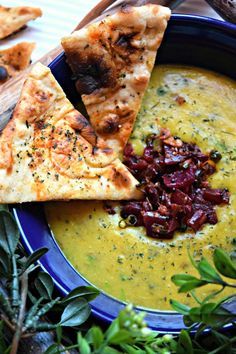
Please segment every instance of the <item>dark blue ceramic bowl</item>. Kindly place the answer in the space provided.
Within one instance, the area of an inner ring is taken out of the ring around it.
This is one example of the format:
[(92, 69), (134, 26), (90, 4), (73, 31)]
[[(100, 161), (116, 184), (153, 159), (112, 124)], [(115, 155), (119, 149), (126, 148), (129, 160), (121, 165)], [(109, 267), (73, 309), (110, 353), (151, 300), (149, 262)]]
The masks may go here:
[[(207, 68), (229, 76), (236, 79), (236, 26), (231, 24), (207, 18), (193, 16), (179, 15), (173, 15), (170, 20), (168, 26), (162, 45), (158, 53), (158, 63), (175, 63), (192, 65)], [(21, 231), (22, 241), (28, 252), (30, 253), (42, 247), (46, 247), (50, 250), (46, 255), (42, 257), (40, 264), (45, 271), (49, 272), (60, 292), (64, 295), (77, 286), (88, 284), (71, 265), (64, 256), (52, 235), (49, 229), (44, 213), (43, 204), (38, 203), (22, 204), (14, 208), (14, 213)], [(184, 327), (182, 316), (174, 312), (146, 310), (147, 315), (146, 319), (150, 328), (163, 332), (178, 332)], [(120, 310), (124, 307), (123, 303), (102, 293), (92, 303), (92, 307), (93, 315), (101, 320), (108, 322), (112, 321), (117, 315)], [(73, 103), (78, 102), (78, 96), (70, 79), (71, 73), (65, 61), (63, 53), (55, 59), (49, 66), (52, 72), (66, 93), (68, 97)]]

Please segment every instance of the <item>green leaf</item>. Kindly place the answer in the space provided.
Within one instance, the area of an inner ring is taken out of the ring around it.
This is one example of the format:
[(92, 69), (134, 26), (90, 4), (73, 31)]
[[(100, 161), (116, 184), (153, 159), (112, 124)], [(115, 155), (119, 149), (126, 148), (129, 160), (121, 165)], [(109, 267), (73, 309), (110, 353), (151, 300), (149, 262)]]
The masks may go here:
[(217, 304), (215, 303), (204, 303), (201, 307), (202, 322), (205, 324), (212, 326), (214, 326), (215, 322), (214, 320), (214, 316), (212, 316), (214, 311), (217, 306)]
[(12, 255), (13, 255), (16, 249), (16, 247), (18, 243), (20, 234), (14, 218), (13, 217), (8, 211), (4, 210), (0, 210), (0, 236), (1, 234), (0, 243), (0, 247), (1, 247), (8, 253)]
[(193, 354), (193, 349), (191, 339), (187, 331), (185, 330), (181, 330), (178, 341), (177, 348), (177, 354)]
[(170, 304), (174, 310), (181, 314), (186, 315), (188, 315), (190, 309), (191, 308), (175, 300), (170, 299)]
[(147, 354), (156, 354), (156, 351), (155, 351), (149, 347), (147, 346), (145, 346), (145, 350)]
[(99, 353), (104, 354), (120, 354), (121, 352), (109, 346), (107, 346)]
[(171, 281), (177, 286), (181, 286), (185, 284), (186, 284), (186, 282), (198, 280), (197, 278), (191, 275), (187, 274), (178, 274), (176, 275), (175, 275), (171, 277)]
[(236, 266), (232, 261), (229, 256), (226, 252), (219, 248), (216, 248), (214, 252), (213, 259), (216, 269), (223, 275), (229, 278), (236, 279)]
[(129, 331), (124, 329), (120, 329), (119, 331), (114, 334), (114, 335), (109, 338), (109, 344), (117, 344), (115, 345), (130, 343), (132, 337)]
[(51, 277), (48, 273), (44, 272), (40, 272), (35, 280), (35, 286), (40, 295), (46, 299), (51, 299), (52, 297), (53, 288), (54, 288), (53, 282)]
[(215, 270), (204, 257), (203, 257), (199, 263), (198, 264), (198, 270), (200, 274), (202, 279), (208, 281), (208, 282), (212, 282), (222, 284), (223, 282), (222, 278), (220, 276)]
[(88, 318), (90, 314), (91, 310), (90, 306), (85, 299), (81, 298), (82, 299), (77, 299), (67, 305), (62, 314), (60, 324), (63, 326), (69, 326), (69, 327), (73, 326), (77, 326), (85, 322)]
[(195, 269), (198, 269), (198, 262), (196, 261), (195, 260), (191, 254), (190, 253), (190, 248), (188, 245), (187, 250), (188, 256), (191, 262), (191, 263)]
[(56, 354), (60, 353), (60, 350), (57, 344), (55, 343), (51, 345), (50, 345), (44, 353), (45, 354)]
[(90, 354), (91, 352), (90, 346), (89, 345), (87, 341), (82, 336), (80, 332), (77, 335), (77, 341), (79, 348), (79, 353), (82, 354)]
[(188, 315), (193, 322), (194, 323), (200, 323), (202, 318), (201, 315), (201, 307), (194, 307), (190, 309), (189, 314), (190, 315)]
[(209, 313), (207, 317), (205, 315), (204, 320), (206, 323), (214, 328), (219, 328), (226, 324), (228, 324), (234, 321), (236, 317), (235, 313), (236, 312), (232, 313), (226, 309), (220, 306), (218, 306), (211, 312), (213, 313)]
[(197, 279), (195, 280), (189, 281), (184, 284), (179, 288), (178, 292), (181, 293), (185, 292), (189, 292), (189, 291), (202, 286), (207, 284), (207, 282), (203, 280), (199, 280)]
[(98, 349), (101, 345), (103, 343), (104, 337), (102, 330), (97, 326), (93, 326), (95, 327), (92, 327), (90, 333), (92, 341), (93, 347), (94, 349)]
[(229, 338), (221, 333), (220, 333), (217, 331), (213, 329), (211, 330), (211, 334), (214, 338), (214, 342), (218, 342), (216, 343), (220, 346), (228, 342)]
[(109, 341), (110, 338), (118, 332), (120, 328), (119, 325), (119, 319), (120, 313), (118, 317), (118, 318), (114, 320), (108, 328), (106, 332), (105, 331), (105, 336), (108, 341)]
[(173, 276), (172, 275), (171, 279), (174, 284), (180, 287), (178, 291), (178, 292), (182, 293), (183, 292), (187, 292), (196, 288), (204, 285), (207, 284), (207, 281), (201, 279), (197, 279), (197, 278), (191, 275), (187, 274), (178, 274)]
[(11, 272), (10, 267), (10, 262), (9, 255), (1, 246), (0, 248), (0, 274), (6, 277), (8, 277), (10, 272)]
[(144, 353), (146, 352), (140, 349), (137, 349), (134, 347), (130, 345), (126, 344), (122, 344), (121, 347), (123, 350), (125, 354), (137, 354)]
[(86, 299), (87, 301), (91, 301), (99, 295), (99, 290), (94, 287), (90, 286), (81, 286), (72, 290), (62, 301), (62, 303), (65, 303), (73, 300), (77, 298), (82, 297)]
[(44, 247), (45, 248), (41, 248), (37, 250), (30, 255), (25, 262), (25, 263), (22, 269), (22, 272), (29, 268), (31, 264), (32, 265), (33, 264), (41, 258), (44, 254), (48, 252), (48, 248)]

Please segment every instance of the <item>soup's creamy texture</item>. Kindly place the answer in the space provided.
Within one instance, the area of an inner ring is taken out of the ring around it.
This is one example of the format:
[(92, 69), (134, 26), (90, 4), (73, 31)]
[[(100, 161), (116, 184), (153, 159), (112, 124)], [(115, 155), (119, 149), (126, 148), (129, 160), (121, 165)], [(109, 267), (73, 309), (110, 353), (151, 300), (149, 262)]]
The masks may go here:
[[(213, 188), (228, 188), (230, 192), (230, 205), (222, 206), (217, 208), (219, 222), (215, 225), (206, 225), (196, 235), (192, 232), (176, 233), (172, 240), (163, 241), (149, 238), (145, 236), (145, 230), (141, 227), (128, 227), (124, 229), (119, 228), (119, 208), (116, 203), (117, 214), (111, 215), (104, 211), (102, 202), (90, 201), (82, 201), (63, 203), (52, 203), (46, 204), (46, 212), (50, 226), (59, 244), (66, 256), (78, 271), (93, 284), (107, 293), (125, 301), (129, 301), (141, 306), (158, 309), (170, 309), (169, 300), (171, 298), (193, 305), (194, 301), (189, 295), (177, 293), (177, 289), (170, 279), (173, 274), (182, 273), (189, 273), (194, 274), (194, 270), (188, 258), (187, 249), (198, 258), (203, 255), (210, 258), (214, 247), (221, 247), (228, 251), (232, 251), (235, 247), (236, 239), (236, 126), (235, 122), (236, 108), (236, 83), (227, 78), (205, 70), (189, 67), (161, 65), (155, 68), (130, 140), (134, 146), (137, 153), (141, 153), (145, 143), (146, 136), (151, 133), (158, 133), (159, 127), (168, 127), (173, 135), (177, 135), (186, 142), (193, 142), (199, 145), (203, 152), (218, 150), (223, 156), (221, 160), (217, 165), (217, 172), (209, 179)], [(206, 295), (212, 288), (202, 288), (198, 293), (202, 296)], [(181, 105), (176, 101), (184, 101)]]

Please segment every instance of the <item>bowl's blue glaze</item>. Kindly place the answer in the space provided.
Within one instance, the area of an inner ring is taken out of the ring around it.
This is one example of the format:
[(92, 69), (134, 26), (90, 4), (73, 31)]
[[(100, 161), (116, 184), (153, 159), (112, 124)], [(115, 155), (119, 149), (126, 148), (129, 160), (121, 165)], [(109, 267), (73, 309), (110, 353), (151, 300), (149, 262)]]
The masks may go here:
[[(193, 16), (177, 15), (173, 15), (170, 21), (161, 47), (158, 53), (158, 63), (179, 63), (193, 65), (207, 68), (224, 74), (236, 79), (236, 26), (228, 23), (207, 18)], [(66, 259), (51, 234), (45, 218), (42, 204), (31, 203), (15, 207), (14, 213), (21, 231), (22, 241), (28, 252), (32, 252), (42, 247), (48, 247), (49, 251), (40, 261), (41, 266), (45, 271), (49, 272), (60, 292), (64, 295), (77, 286), (89, 284), (77, 272)], [(149, 310), (145, 310), (147, 314), (146, 320), (151, 328), (163, 332), (178, 332), (184, 327), (182, 316), (173, 312), (164, 312)], [(92, 309), (94, 316), (104, 321), (109, 322), (115, 318), (125, 304), (102, 293), (92, 303)], [(71, 79), (71, 73), (65, 61), (63, 53), (55, 59), (49, 66), (58, 81), (65, 91), (68, 97), (73, 103), (78, 102), (78, 98)]]

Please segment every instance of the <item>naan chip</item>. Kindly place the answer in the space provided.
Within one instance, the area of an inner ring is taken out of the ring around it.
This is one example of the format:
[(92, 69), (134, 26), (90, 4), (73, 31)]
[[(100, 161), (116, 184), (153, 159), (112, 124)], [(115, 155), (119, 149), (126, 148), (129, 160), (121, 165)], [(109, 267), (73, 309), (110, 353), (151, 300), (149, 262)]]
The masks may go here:
[(162, 6), (150, 4), (140, 7), (125, 6), (118, 12), (73, 33), (69, 36), (62, 39), (62, 45), (65, 51), (68, 62), (73, 72), (77, 90), (81, 94), (92, 125), (98, 134), (106, 140), (109, 146), (119, 152), (123, 149), (132, 131), (136, 117), (140, 108), (142, 97), (147, 87), (154, 64), (157, 50), (161, 43), (170, 15), (170, 10)]
[(25, 26), (28, 21), (36, 19), (38, 17), (42, 16), (42, 12), (40, 8), (28, 7), (24, 6), (16, 7), (8, 7), (0, 6), (0, 39), (2, 39), (10, 35)]
[(16, 75), (20, 72), (28, 67), (30, 63), (32, 51), (33, 51), (35, 47), (35, 43), (26, 42), (22, 42), (4, 50), (0, 50), (0, 64), (1, 72), (3, 67), (5, 69), (4, 73), (6, 74), (3, 76), (0, 75), (0, 85)]
[(106, 146), (103, 140), (97, 136), (85, 117), (74, 108), (48, 68), (38, 62), (33, 68), (24, 84), (21, 95), (13, 114), (12, 118), (2, 132), (0, 138), (0, 203), (18, 203), (32, 201), (63, 200), (78, 199), (110, 199), (114, 200), (140, 198), (141, 194), (135, 186), (139, 183), (117, 157), (112, 150)]

